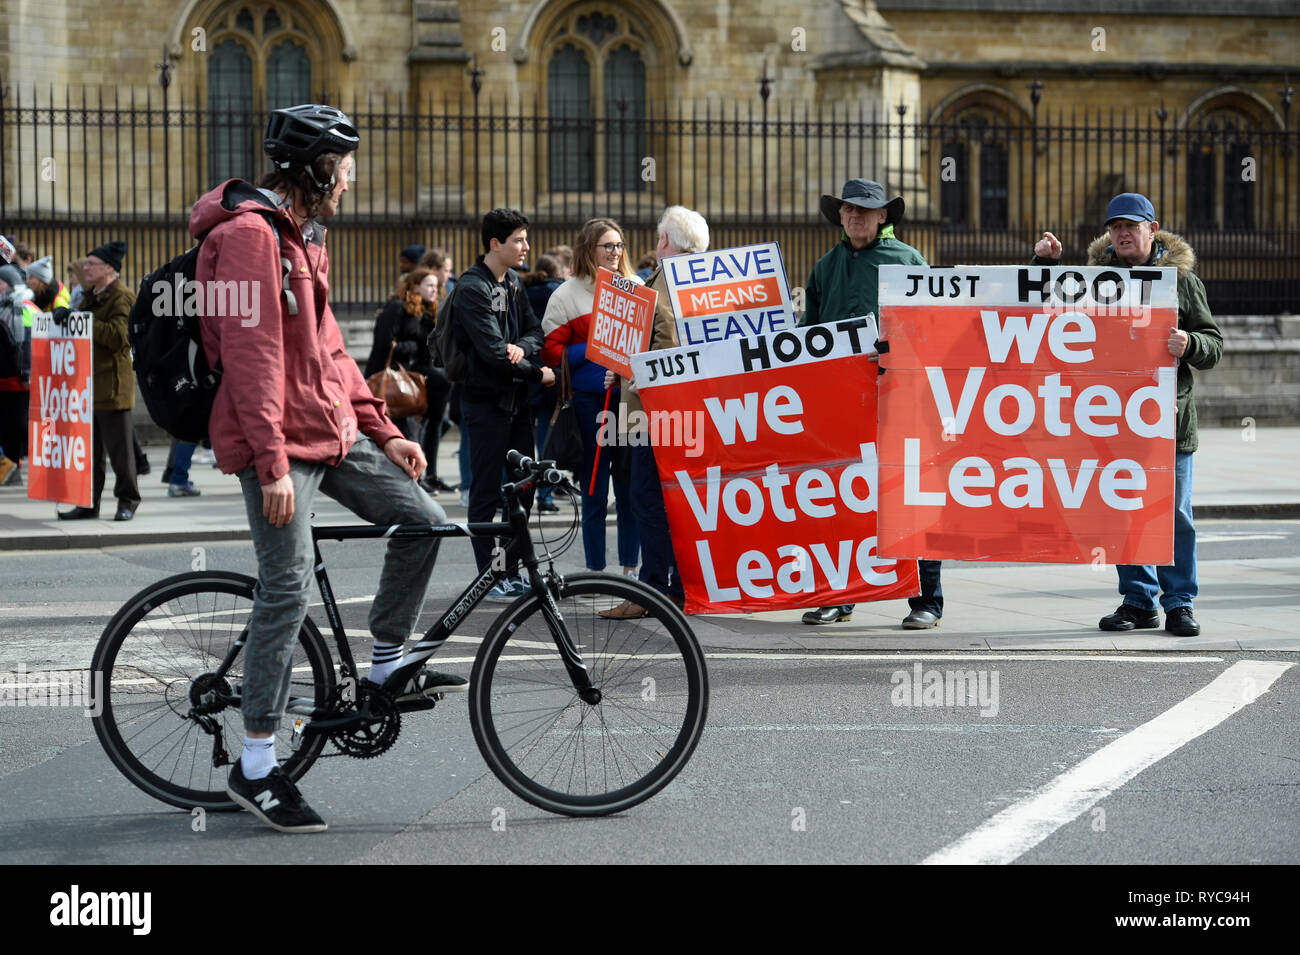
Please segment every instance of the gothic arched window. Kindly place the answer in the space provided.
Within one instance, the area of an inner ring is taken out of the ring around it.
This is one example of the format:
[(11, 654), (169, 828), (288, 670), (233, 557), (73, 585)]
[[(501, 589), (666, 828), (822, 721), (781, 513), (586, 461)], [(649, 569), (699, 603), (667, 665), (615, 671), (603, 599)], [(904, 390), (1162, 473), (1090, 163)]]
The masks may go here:
[(548, 148), (551, 191), (638, 191), (645, 187), (641, 175), (641, 161), (646, 152), (646, 40), (628, 16), (597, 4), (577, 6), (556, 24), (544, 46), (550, 130)]
[(1255, 176), (1255, 146), (1246, 130), (1259, 129), (1261, 117), (1252, 116), (1232, 102), (1218, 99), (1192, 117), (1187, 129), (1186, 208), (1187, 228), (1247, 231), (1255, 228), (1257, 197), (1253, 188)]
[(210, 131), (208, 168), (210, 185), (232, 177), (254, 179), (264, 168), (260, 133), (265, 124), (266, 111), (312, 100), (313, 56), (319, 56), (319, 47), (305, 13), (290, 2), (235, 2), (221, 5), (204, 20), (211, 54), (207, 67), (208, 118)]

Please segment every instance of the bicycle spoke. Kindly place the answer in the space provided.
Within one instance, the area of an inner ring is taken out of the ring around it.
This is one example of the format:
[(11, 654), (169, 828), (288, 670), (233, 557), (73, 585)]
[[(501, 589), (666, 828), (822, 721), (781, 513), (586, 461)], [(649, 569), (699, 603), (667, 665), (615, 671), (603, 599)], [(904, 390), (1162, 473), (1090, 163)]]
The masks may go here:
[(625, 599), (646, 601), (640, 589), (612, 578), (585, 577), (558, 601), (562, 624), (583, 661), (596, 696), (591, 703), (583, 701), (559, 654), (519, 653), (523, 647), (556, 640), (536, 601), (506, 616), (488, 633), (470, 692), (478, 702), (470, 708), (480, 745), (493, 755), (490, 764), (515, 792), (551, 811), (591, 814), (625, 808), (657, 791), (680, 769), (698, 737), (706, 690), (698, 651), (680, 618), (652, 603), (648, 617), (629, 622), (599, 616), (600, 611), (618, 606)]

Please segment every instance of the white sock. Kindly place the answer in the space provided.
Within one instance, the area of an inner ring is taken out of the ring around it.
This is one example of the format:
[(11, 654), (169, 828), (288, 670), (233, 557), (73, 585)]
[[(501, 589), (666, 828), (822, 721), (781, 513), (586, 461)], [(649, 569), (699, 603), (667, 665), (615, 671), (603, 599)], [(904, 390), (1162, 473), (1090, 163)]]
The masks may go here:
[(241, 757), (241, 767), (245, 779), (254, 780), (265, 778), (277, 765), (274, 737), (262, 738), (246, 737)]
[(372, 649), (372, 663), (369, 678), (372, 682), (382, 685), (394, 671), (403, 655), (403, 643), (388, 643), (375, 640)]

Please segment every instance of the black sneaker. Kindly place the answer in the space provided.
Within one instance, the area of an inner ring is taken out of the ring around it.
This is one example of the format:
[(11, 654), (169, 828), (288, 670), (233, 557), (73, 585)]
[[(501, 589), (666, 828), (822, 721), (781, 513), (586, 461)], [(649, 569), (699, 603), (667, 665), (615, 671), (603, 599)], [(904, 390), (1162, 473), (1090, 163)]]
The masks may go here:
[(265, 823), (278, 831), (290, 833), (308, 833), (325, 831), (328, 825), (307, 804), (290, 778), (278, 765), (263, 779), (250, 781), (243, 775), (241, 759), (236, 758), (228, 778), (227, 793), (234, 801)]
[(399, 704), (421, 700), (440, 693), (459, 692), (468, 692), (468, 681), (460, 677), (431, 670), (423, 667), (417, 674), (406, 681), (405, 686), (401, 687), (391, 686), (387, 687)]
[(1172, 608), (1166, 613), (1165, 624), (1165, 630), (1173, 636), (1184, 637), (1198, 636), (1201, 631), (1200, 625), (1194, 616), (1190, 606)]
[(1099, 629), (1107, 631), (1130, 631), (1136, 629), (1145, 629), (1156, 628), (1160, 626), (1160, 616), (1156, 610), (1143, 610), (1127, 604), (1121, 604), (1115, 612), (1102, 618), (1099, 622)]

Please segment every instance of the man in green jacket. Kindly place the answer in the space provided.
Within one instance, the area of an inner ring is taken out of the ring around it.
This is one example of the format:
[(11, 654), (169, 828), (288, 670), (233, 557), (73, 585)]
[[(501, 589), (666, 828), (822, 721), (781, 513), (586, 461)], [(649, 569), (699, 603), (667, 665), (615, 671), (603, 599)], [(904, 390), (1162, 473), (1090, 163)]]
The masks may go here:
[[(1142, 194), (1125, 193), (1112, 198), (1107, 211), (1106, 232), (1089, 244), (1087, 266), (1158, 267), (1177, 268), (1178, 322), (1168, 341), (1168, 352), (1178, 358), (1176, 418), (1174, 564), (1164, 567), (1121, 565), (1117, 567), (1122, 605), (1098, 622), (1101, 630), (1118, 631), (1159, 627), (1156, 596), (1165, 611), (1165, 630), (1173, 636), (1197, 636), (1201, 631), (1191, 606), (1198, 593), (1195, 533), (1191, 506), (1192, 455), (1198, 448), (1196, 411), (1194, 402), (1192, 368), (1207, 370), (1218, 364), (1223, 348), (1222, 334), (1211, 315), (1203, 282), (1194, 274), (1195, 256), (1191, 248), (1180, 236), (1160, 230), (1151, 201)], [(1055, 265), (1059, 260), (1063, 245), (1048, 231), (1035, 245), (1033, 263)]]
[(93, 502), (91, 507), (77, 507), (59, 515), (61, 519), (97, 518), (106, 477), (104, 458), (106, 450), (115, 472), (116, 521), (131, 521), (140, 502), (132, 437), (131, 411), (134, 407), (135, 385), (128, 332), (128, 317), (136, 296), (119, 280), (119, 273), (126, 250), (126, 242), (115, 240), (93, 250), (86, 259), (85, 273), (89, 288), (82, 302), (82, 309), (92, 312), (94, 410), (93, 433)]
[[(854, 178), (846, 183), (840, 197), (822, 195), (819, 209), (827, 220), (842, 229), (840, 242), (815, 264), (805, 290), (806, 309), (801, 325), (829, 323), (878, 312), (878, 268), (882, 265), (928, 266), (920, 252), (894, 237), (894, 227), (901, 219), (906, 204), (901, 196), (886, 201), (883, 187), (878, 182)], [(940, 580), (940, 561), (919, 561), (921, 596), (908, 599), (911, 612), (902, 622), (903, 629), (928, 629), (936, 626), (942, 614), (943, 601)], [(803, 623), (811, 625), (829, 624), (849, 619), (854, 605), (821, 607), (803, 614)]]

